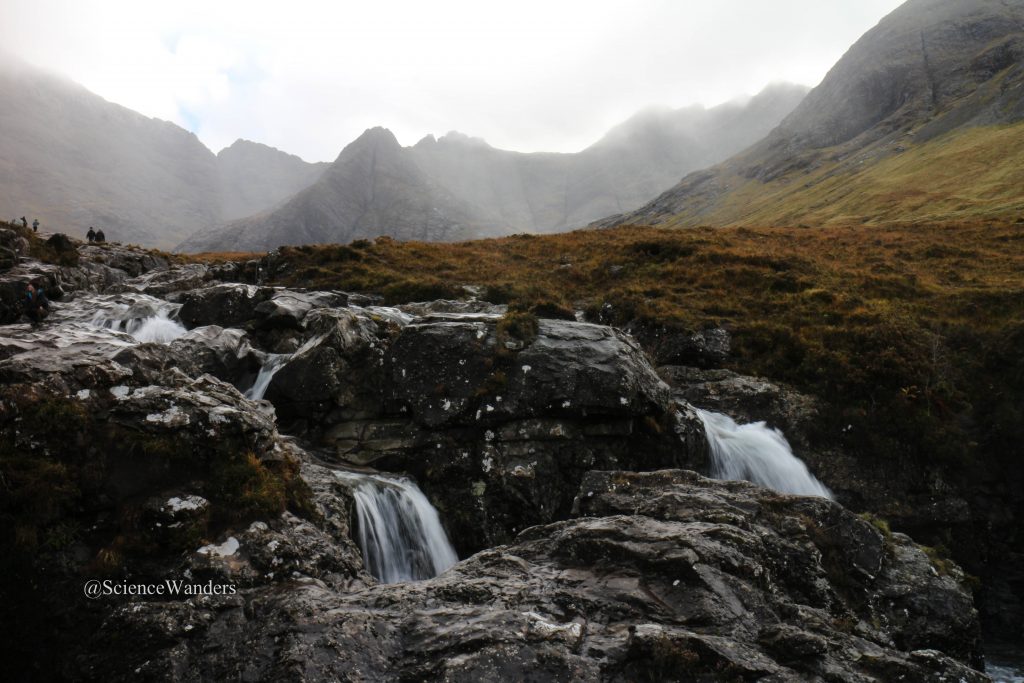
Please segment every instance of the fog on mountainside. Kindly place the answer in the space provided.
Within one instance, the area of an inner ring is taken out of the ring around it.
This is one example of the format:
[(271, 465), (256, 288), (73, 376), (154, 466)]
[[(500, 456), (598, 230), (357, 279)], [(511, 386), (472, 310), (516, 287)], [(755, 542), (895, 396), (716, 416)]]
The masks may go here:
[(109, 239), (170, 248), (200, 227), (266, 209), (312, 182), (327, 164), (310, 164), (267, 146), (240, 141), (215, 156), (194, 135), (169, 122), (150, 118), (101, 98), (69, 80), (44, 72), (5, 55), (0, 66), (0, 207), (5, 219), (23, 216), (38, 217), (45, 229), (56, 229), (80, 236), (91, 226), (103, 229)]
[(234, 222), (219, 230), (200, 230), (177, 248), (182, 251), (268, 250), (287, 244), (341, 243), (364, 237), (382, 235), (429, 241), (450, 241), (488, 235), (487, 226), (471, 207), (457, 199), (422, 171), (389, 130), (375, 127), (347, 146), (314, 185), (300, 192), (275, 210)]
[(217, 163), (222, 185), (222, 201), (221, 218), (226, 221), (248, 216), (263, 210), (289, 197), (313, 183), (330, 164), (326, 162), (309, 163), (294, 155), (289, 154), (263, 144), (240, 139), (217, 154)]
[(925, 220), (980, 217), (1009, 218), (1024, 212), (1020, 191), (1024, 176), (1019, 160), (1021, 133), (999, 127), (1024, 121), (1024, 0), (909, 0), (863, 36), (791, 114), (759, 144), (710, 170), (696, 172), (637, 211), (609, 217), (595, 224), (602, 226), (632, 223), (684, 225), (713, 224), (777, 224)]
[(411, 147), (401, 148), (389, 131), (370, 131), (345, 149), (318, 182), (273, 211), (237, 221), (221, 229), (199, 231), (178, 247), (183, 251), (211, 251), (233, 249), (269, 250), (281, 245), (347, 241), (384, 234), (397, 238), (441, 241), (522, 232), (557, 232), (579, 227), (598, 217), (639, 206), (691, 170), (712, 164), (759, 140), (801, 101), (808, 89), (793, 85), (774, 85), (745, 102), (728, 103), (711, 109), (652, 110), (641, 113), (613, 129), (599, 142), (577, 154), (521, 153), (495, 149), (483, 141), (454, 132), (437, 139), (430, 135)]

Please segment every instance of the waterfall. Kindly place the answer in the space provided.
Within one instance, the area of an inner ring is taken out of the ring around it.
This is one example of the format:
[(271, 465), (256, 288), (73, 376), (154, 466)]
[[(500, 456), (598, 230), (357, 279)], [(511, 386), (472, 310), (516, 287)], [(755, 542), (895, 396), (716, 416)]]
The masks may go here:
[(437, 512), (413, 481), (404, 478), (367, 475), (336, 471), (338, 477), (355, 484), (353, 490), (358, 520), (358, 539), (366, 569), (381, 582), (388, 583), (426, 579), (438, 575), (456, 563), (458, 558), (442, 526)]
[(158, 311), (155, 316), (127, 321), (125, 328), (126, 332), (141, 342), (169, 343), (186, 333), (185, 327), (175, 320), (169, 318), (166, 311)]
[(244, 392), (244, 397), (253, 400), (259, 400), (263, 398), (270, 383), (273, 377), (287, 362), (291, 358), (291, 354), (268, 354), (252, 386)]
[(92, 326), (127, 333), (140, 342), (169, 343), (188, 332), (183, 325), (172, 317), (180, 307), (149, 296), (137, 295), (119, 300), (109, 296), (101, 295), (90, 297), (80, 297), (71, 303), (74, 310), (65, 311), (63, 317), (71, 320), (80, 319), (91, 307), (96, 309), (88, 319)]
[(727, 415), (696, 409), (704, 425), (710, 449), (712, 478), (728, 480), (746, 480), (785, 493), (833, 498), (832, 493), (809, 472), (805, 464), (795, 456), (781, 431), (768, 428), (764, 422), (740, 425)]

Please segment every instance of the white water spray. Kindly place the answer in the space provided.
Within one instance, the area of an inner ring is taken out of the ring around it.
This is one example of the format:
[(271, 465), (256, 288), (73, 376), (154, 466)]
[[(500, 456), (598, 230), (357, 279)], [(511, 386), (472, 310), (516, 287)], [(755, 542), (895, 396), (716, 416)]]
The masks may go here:
[(259, 400), (263, 398), (273, 377), (288, 361), (292, 356), (289, 354), (268, 354), (252, 386), (244, 392), (245, 398), (252, 400)]
[[(96, 297), (92, 300), (83, 297), (81, 301), (74, 302), (80, 308), (91, 304), (99, 308), (89, 320), (93, 326), (127, 333), (140, 342), (169, 343), (185, 334), (187, 330), (181, 323), (173, 318), (180, 306), (142, 295), (138, 295), (134, 300), (110, 302), (109, 297)], [(69, 311), (66, 315), (73, 316), (75, 312)]]
[(355, 483), (353, 491), (358, 519), (358, 538), (366, 569), (381, 582), (388, 583), (426, 579), (438, 575), (456, 563), (458, 558), (444, 530), (436, 510), (415, 483), (408, 479), (351, 473), (337, 471), (338, 477)]
[(740, 425), (727, 415), (696, 409), (704, 425), (710, 449), (712, 478), (728, 480), (744, 480), (785, 493), (833, 498), (832, 493), (810, 473), (805, 464), (795, 456), (781, 431), (768, 428), (764, 422), (758, 422)]
[(179, 322), (168, 317), (166, 311), (159, 311), (155, 316), (140, 319), (127, 321), (125, 331), (141, 342), (169, 343), (187, 332), (184, 326)]

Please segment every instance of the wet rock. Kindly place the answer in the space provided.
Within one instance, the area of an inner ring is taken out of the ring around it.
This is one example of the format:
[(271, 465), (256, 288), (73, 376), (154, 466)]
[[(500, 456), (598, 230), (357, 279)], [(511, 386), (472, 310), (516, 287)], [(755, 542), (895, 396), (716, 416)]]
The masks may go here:
[(313, 309), (345, 307), (348, 303), (348, 295), (341, 292), (300, 292), (288, 290), (276, 291), (271, 298), (261, 303), (255, 308), (255, 312), (260, 318), (260, 326), (264, 328), (282, 328), (302, 329), (305, 316)]
[(263, 361), (263, 355), (253, 348), (247, 333), (239, 329), (212, 325), (194, 328), (169, 344), (172, 350), (185, 356), (202, 372), (208, 373), (222, 380), (238, 386), (251, 384)]
[(269, 386), (266, 397), (277, 406), (282, 419), (286, 421), (298, 420), (327, 425), (341, 421), (377, 416), (381, 409), (379, 378), (382, 361), (391, 329), (388, 324), (379, 323), (367, 315), (347, 309), (317, 309), (306, 315), (305, 322), (309, 338), (274, 376)]
[(185, 349), (171, 347), (167, 345), (151, 343), (137, 344), (133, 343), (114, 354), (111, 359), (120, 366), (130, 371), (133, 385), (154, 385), (168, 382), (173, 384), (180, 381), (181, 375), (196, 377), (203, 373), (196, 357)]
[(168, 297), (176, 293), (200, 288), (206, 285), (213, 275), (211, 267), (204, 264), (184, 264), (165, 269), (153, 270), (121, 282), (117, 287), (109, 287), (106, 291), (136, 291), (153, 296)]
[[(85, 671), (94, 677), (138, 670), (153, 678), (231, 678), (319, 681), (350, 677), (355, 670), (366, 680), (901, 680), (913, 682), (952, 680), (980, 683), (988, 678), (968, 665), (977, 652), (977, 622), (967, 594), (947, 577), (937, 577), (915, 564), (915, 546), (904, 538), (885, 539), (874, 528), (830, 501), (776, 495), (748, 484), (714, 482), (684, 471), (646, 473), (594, 472), (579, 491), (584, 518), (528, 529), (514, 543), (480, 552), (432, 580), (351, 590), (334, 588), (328, 581), (301, 576), (289, 584), (243, 589), (239, 595), (115, 606), (89, 645)], [(913, 631), (920, 644), (904, 643), (905, 626), (889, 627), (899, 612), (905, 625), (921, 620), (947, 626)], [(842, 561), (870, 546), (873, 575)], [(868, 596), (895, 587), (907, 600), (895, 605)], [(112, 657), (110, 644), (133, 633), (133, 650)], [(963, 618), (946, 622), (934, 609), (939, 605)], [(859, 539), (850, 551), (842, 547), (842, 539)], [(884, 551), (890, 542), (898, 553)]]
[(129, 245), (111, 244), (83, 244), (78, 247), (79, 264), (86, 263), (102, 264), (110, 268), (122, 271), (129, 277), (135, 277), (151, 271), (167, 269), (169, 265), (167, 259), (156, 254), (151, 250)]
[(182, 322), (189, 328), (207, 325), (219, 325), (227, 327), (238, 327), (258, 317), (256, 307), (273, 296), (274, 288), (231, 283), (223, 283), (184, 293), (179, 299), (182, 305), (180, 315)]
[(454, 316), (432, 315), (409, 324), (388, 351), (386, 366), (389, 382), (389, 399), (393, 405), (406, 407), (413, 420), (428, 427), (551, 414), (579, 418), (619, 416), (629, 418), (665, 411), (670, 393), (650, 367), (636, 343), (611, 327), (556, 320), (540, 320), (538, 337), (516, 353), (498, 347), (495, 316), (480, 315)]

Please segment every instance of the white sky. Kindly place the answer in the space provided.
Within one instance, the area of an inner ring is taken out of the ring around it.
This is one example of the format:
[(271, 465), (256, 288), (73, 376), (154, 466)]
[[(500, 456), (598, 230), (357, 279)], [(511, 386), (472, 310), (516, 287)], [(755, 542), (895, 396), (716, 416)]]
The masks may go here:
[(853, 42), (902, 0), (516, 0), (315, 2), (311, 0), (172, 0), (0, 0), (0, 18), (6, 47), (32, 63), (63, 73), (105, 98), (151, 116), (173, 121), (192, 131), (215, 152), (242, 136), (314, 160), (334, 160), (341, 148), (371, 126), (389, 127), (404, 145), (454, 129), (483, 138), (496, 147), (526, 151), (577, 151), (597, 140), (607, 129), (648, 105), (716, 104), (743, 94), (753, 94), (774, 80), (815, 85)]

